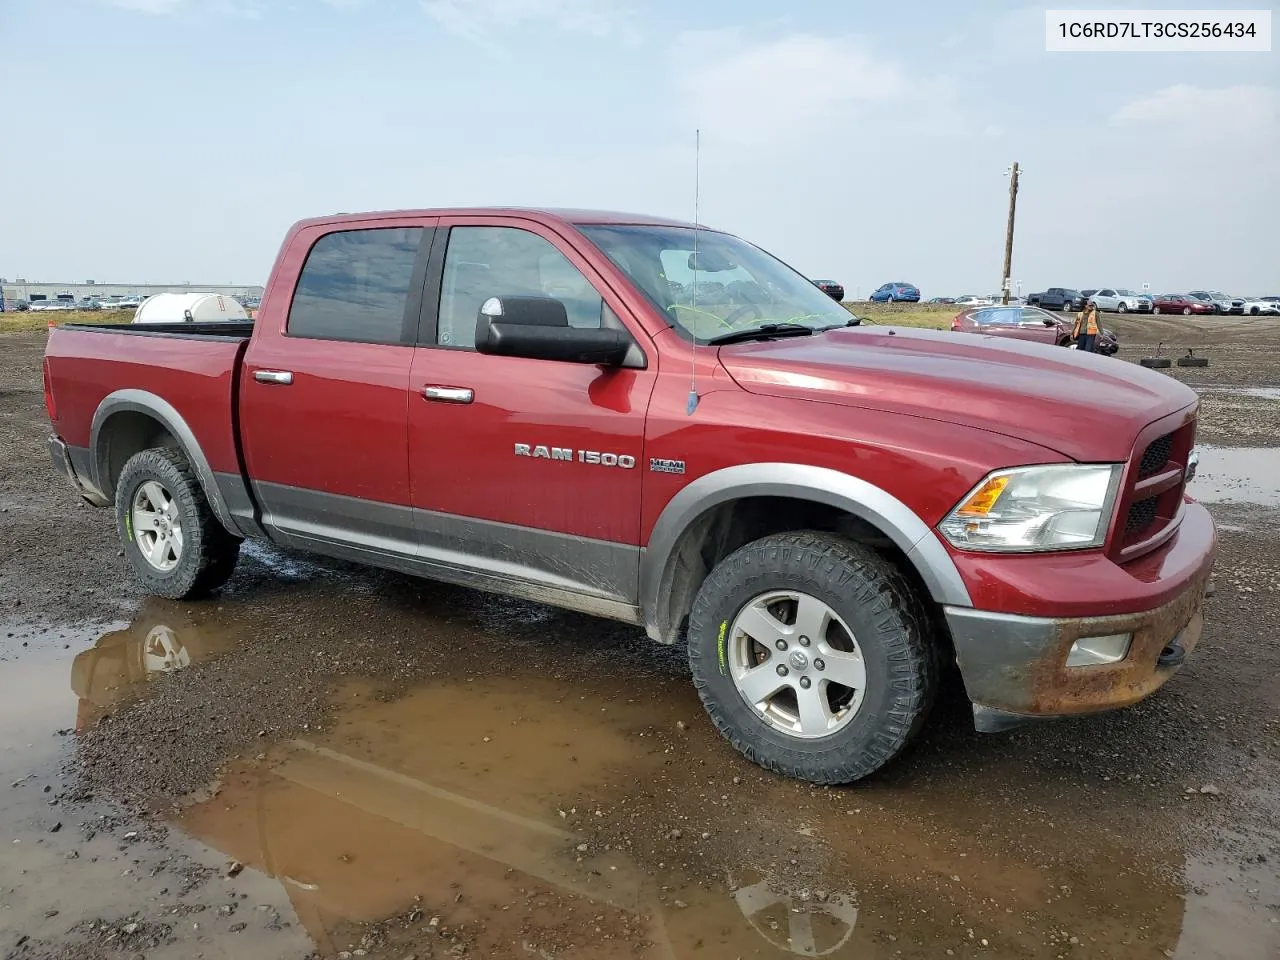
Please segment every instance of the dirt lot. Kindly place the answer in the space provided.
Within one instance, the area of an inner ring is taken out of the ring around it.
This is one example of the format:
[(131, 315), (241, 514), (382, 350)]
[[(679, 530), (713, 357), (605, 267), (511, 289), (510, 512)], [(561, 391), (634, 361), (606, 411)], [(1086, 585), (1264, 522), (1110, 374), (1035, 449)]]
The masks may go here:
[(381, 957), (586, 958), (945, 957), (1269, 960), (1280, 956), (1280, 500), (1278, 321), (1117, 320), (1125, 357), (1203, 352), (1211, 366), (1172, 370), (1202, 392), (1204, 460), (1197, 488), (1219, 522), (1221, 549), (1205, 639), (1184, 671), (1153, 699), (1118, 714), (985, 736), (974, 733), (959, 692), (949, 690), (919, 746), (877, 778), (848, 789), (818, 789), (770, 776), (739, 758), (714, 733), (691, 688), (681, 650), (654, 647), (633, 627), (250, 545), (228, 589), (211, 602), (178, 604), (141, 597), (125, 567), (108, 513), (85, 506), (49, 470), (39, 365), (44, 332), (0, 334), (0, 958)]

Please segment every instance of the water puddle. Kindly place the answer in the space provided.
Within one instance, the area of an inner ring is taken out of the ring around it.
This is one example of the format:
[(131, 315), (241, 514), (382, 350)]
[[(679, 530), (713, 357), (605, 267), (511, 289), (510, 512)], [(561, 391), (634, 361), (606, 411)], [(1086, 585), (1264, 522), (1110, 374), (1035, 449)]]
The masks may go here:
[(1261, 386), (1247, 387), (1217, 386), (1189, 384), (1200, 394), (1219, 394), (1257, 399), (1272, 400), (1280, 401), (1280, 387), (1265, 387)]
[[(0, 802), (0, 827), (25, 843), (21, 884), (0, 874), (0, 908), (28, 884), (27, 913), (55, 945), (57, 918), (38, 921), (47, 902), (128, 917), (145, 896), (175, 913), (163, 948), (146, 956), (301, 956), (311, 944), (325, 957), (469, 957), (556, 960), (831, 957), (840, 960), (955, 957), (1217, 958), (1243, 960), (1280, 955), (1280, 882), (1263, 861), (1245, 875), (1168, 830), (1137, 829), (1155, 817), (1151, 795), (1075, 775), (1037, 778), (1011, 742), (961, 734), (856, 790), (823, 790), (768, 775), (729, 752), (705, 719), (687, 680), (608, 652), (597, 622), (469, 594), (477, 609), (434, 630), (445, 650), (403, 648), (401, 658), (470, 656), (463, 670), (447, 670), (390, 694), (379, 680), (342, 677), (328, 691), (339, 707), (321, 731), (253, 742), (199, 801), (170, 813), (175, 838), (148, 856), (124, 844), (69, 863), (36, 838), (52, 818), (43, 789), (69, 740), (51, 732), (53, 724), (83, 730), (107, 712), (128, 724), (123, 705), (157, 686), (153, 681), (238, 646), (244, 656), (277, 635), (240, 608), (221, 619), (212, 608), (148, 602), (136, 622), (0, 664), (0, 772), (29, 778)], [(208, 865), (203, 914), (172, 890), (173, 849)], [(319, 634), (300, 629), (288, 642), (312, 643), (318, 660), (348, 649), (358, 624)], [(84, 878), (123, 870), (138, 883), (84, 885)], [(518, 663), (510, 670), (480, 671), (475, 664), (500, 653)], [(523, 645), (524, 630), (548, 633), (542, 646)]]
[(1280, 448), (1240, 448), (1200, 446), (1200, 461), (1196, 476), (1188, 488), (1190, 495), (1205, 503), (1241, 503), (1268, 506), (1280, 506)]

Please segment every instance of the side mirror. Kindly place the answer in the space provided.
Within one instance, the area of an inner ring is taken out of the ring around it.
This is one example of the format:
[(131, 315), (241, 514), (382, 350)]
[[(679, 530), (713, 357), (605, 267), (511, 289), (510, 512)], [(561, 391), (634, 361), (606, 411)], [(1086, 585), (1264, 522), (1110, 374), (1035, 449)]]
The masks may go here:
[(850, 319), (846, 322), (848, 326), (860, 326), (863, 320), (859, 317), (851, 315)]
[(1057, 322), (1054, 318), (1046, 317), (1041, 322), (1047, 327), (1051, 327), (1056, 326)]
[(476, 350), (482, 354), (611, 366), (622, 365), (632, 344), (629, 336), (621, 330), (597, 328), (578, 328), (569, 326), (564, 303), (548, 297), (512, 296), (488, 298), (478, 314), (475, 341)]

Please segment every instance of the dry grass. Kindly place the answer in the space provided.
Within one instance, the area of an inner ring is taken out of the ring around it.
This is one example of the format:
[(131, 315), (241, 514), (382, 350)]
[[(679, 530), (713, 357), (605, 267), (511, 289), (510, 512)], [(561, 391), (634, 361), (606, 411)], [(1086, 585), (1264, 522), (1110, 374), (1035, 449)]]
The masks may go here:
[(847, 302), (843, 305), (857, 316), (879, 324), (916, 327), (932, 329), (949, 329), (951, 320), (961, 308), (951, 305), (906, 304), (885, 304), (860, 301)]
[(0, 314), (0, 334), (15, 332), (27, 332), (45, 329), (51, 321), (58, 325), (70, 323), (98, 323), (127, 324), (133, 319), (133, 311), (121, 310), (99, 310), (97, 311), (26, 311), (22, 312), (8, 311)]

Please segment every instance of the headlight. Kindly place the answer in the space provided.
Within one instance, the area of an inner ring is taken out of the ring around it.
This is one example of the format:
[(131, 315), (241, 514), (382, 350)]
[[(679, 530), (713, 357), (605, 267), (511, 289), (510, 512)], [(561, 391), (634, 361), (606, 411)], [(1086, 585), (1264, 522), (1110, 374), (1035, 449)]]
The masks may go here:
[(952, 545), (965, 550), (996, 552), (1026, 552), (1094, 548), (1102, 545), (1113, 510), (1122, 466), (1066, 464), (1022, 467), (995, 471), (982, 481), (940, 524), (940, 531)]

